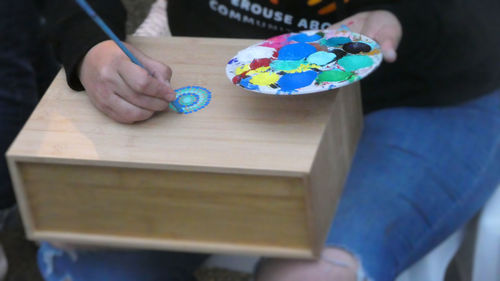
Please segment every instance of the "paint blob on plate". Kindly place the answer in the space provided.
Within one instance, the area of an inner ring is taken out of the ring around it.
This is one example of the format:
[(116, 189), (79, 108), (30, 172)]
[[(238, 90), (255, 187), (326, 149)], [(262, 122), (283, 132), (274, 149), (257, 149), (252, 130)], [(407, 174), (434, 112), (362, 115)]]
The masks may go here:
[(181, 88), (175, 90), (176, 94), (176, 100), (170, 103), (170, 108), (178, 113), (189, 114), (200, 110), (207, 106), (210, 102), (211, 98), (211, 92), (207, 89), (202, 87), (196, 86), (190, 86)]
[(382, 61), (382, 56), (379, 45), (373, 40), (363, 35), (344, 29), (337, 30), (310, 30), (297, 33), (285, 34), (271, 38), (242, 50), (233, 58), (229, 62), (226, 67), (226, 73), (232, 83), (251, 91), (267, 94), (288, 95), (295, 95), (312, 93), (324, 91), (344, 86), (360, 80), (376, 69)]

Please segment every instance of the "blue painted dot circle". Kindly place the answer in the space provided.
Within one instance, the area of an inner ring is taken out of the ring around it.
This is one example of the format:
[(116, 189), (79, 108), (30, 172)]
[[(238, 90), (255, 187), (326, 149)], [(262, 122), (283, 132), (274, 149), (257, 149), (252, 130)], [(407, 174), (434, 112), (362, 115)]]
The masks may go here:
[(184, 106), (192, 106), (196, 104), (199, 100), (199, 99), (198, 95), (191, 93), (184, 93), (180, 95), (179, 96), (179, 103)]
[(174, 90), (177, 93), (176, 100), (171, 103), (170, 106), (171, 109), (179, 113), (188, 114), (198, 111), (202, 109), (210, 103), (211, 97), (211, 92), (207, 89), (202, 87), (196, 86), (189, 86), (185, 87)]

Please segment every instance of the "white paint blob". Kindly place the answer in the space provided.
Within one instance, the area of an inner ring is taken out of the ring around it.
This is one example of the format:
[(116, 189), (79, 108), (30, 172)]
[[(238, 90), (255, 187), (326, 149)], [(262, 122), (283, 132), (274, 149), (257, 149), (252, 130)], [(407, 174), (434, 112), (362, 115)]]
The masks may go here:
[(248, 48), (241, 51), (236, 55), (239, 61), (252, 61), (253, 59), (268, 58), (272, 57), (276, 49), (268, 47), (260, 46), (255, 46)]

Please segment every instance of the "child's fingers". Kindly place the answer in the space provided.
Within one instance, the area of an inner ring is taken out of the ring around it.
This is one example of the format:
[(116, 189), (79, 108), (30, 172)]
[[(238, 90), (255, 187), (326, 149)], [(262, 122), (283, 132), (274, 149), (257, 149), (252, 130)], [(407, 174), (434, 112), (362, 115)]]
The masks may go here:
[(172, 75), (172, 69), (168, 66), (160, 62), (150, 59), (148, 59), (144, 61), (145, 66), (153, 75), (153, 76), (161, 81), (169, 83), (171, 79)]
[(351, 32), (361, 33), (361, 31), (363, 27), (367, 16), (367, 12), (362, 12), (349, 17), (341, 21), (336, 23), (329, 27), (329, 29), (338, 30), (336, 29), (341, 29), (343, 25), (347, 26)]
[(118, 81), (114, 82), (115, 92), (118, 95), (128, 102), (134, 105), (150, 111), (165, 111), (168, 107), (169, 103), (163, 99), (158, 98), (145, 95), (135, 91), (129, 87), (127, 83), (120, 78), (119, 76), (117, 80)]
[(344, 25), (346, 25), (351, 31), (363, 34), (377, 41), (381, 46), (381, 50), (385, 60), (388, 62), (393, 62), (397, 59), (397, 55), (396, 51), (402, 36), (402, 29), (398, 19), (390, 11), (378, 10), (377, 11), (365, 12), (359, 13), (331, 26), (332, 29), (337, 29)]
[(145, 67), (152, 73), (153, 77), (157, 78), (160, 82), (165, 83), (170, 90), (172, 95), (167, 96), (169, 102), (171, 102), (175, 100), (176, 96), (176, 94), (171, 85), (170, 82), (172, 75), (172, 69), (168, 66), (160, 62), (151, 59), (147, 59), (143, 62), (145, 62)]
[(168, 66), (158, 61), (153, 59), (131, 45), (127, 43), (125, 43), (131, 51), (145, 67), (150, 74), (161, 82), (167, 85), (167, 89), (171, 94), (166, 96), (167, 101), (171, 102), (171, 101), (175, 100), (176, 95), (174, 90), (171, 88), (170, 81), (172, 74), (172, 69)]
[(396, 51), (400, 40), (400, 33), (396, 29), (396, 27), (388, 26), (382, 26), (382, 28), (372, 37), (380, 44), (382, 53), (385, 61), (391, 63), (397, 60), (397, 53)]
[(381, 50), (385, 61), (389, 63), (395, 62), (397, 58), (397, 54), (396, 49), (394, 46), (394, 43), (389, 40), (386, 41), (381, 44)]
[(118, 73), (128, 86), (136, 92), (152, 97), (158, 98), (162, 99), (166, 101), (172, 101), (175, 97), (175, 93), (169, 85), (152, 76), (144, 69), (136, 65), (129, 61), (122, 61), (118, 69)]
[(109, 89), (106, 93), (102, 93), (95, 95), (91, 96), (91, 100), (94, 105), (102, 112), (112, 119), (118, 122), (130, 124), (135, 122), (142, 121), (149, 119), (154, 113), (154, 111), (144, 109), (136, 106), (128, 102), (119, 96), (114, 93)]
[[(165, 108), (168, 103), (164, 97), (169, 94), (167, 86), (150, 76), (145, 70), (131, 62), (127, 56), (111, 41), (104, 41), (93, 47), (85, 56), (82, 62), (80, 69), (79, 77), (87, 92), (89, 98), (96, 108), (111, 118), (119, 122), (126, 123), (131, 123), (148, 119), (153, 115), (155, 111)], [(126, 83), (132, 83), (137, 88), (133, 88)], [(125, 79), (122, 79), (123, 72), (127, 73)], [(135, 89), (142, 89), (145, 91), (138, 91)], [(144, 92), (150, 94), (145, 96)]]

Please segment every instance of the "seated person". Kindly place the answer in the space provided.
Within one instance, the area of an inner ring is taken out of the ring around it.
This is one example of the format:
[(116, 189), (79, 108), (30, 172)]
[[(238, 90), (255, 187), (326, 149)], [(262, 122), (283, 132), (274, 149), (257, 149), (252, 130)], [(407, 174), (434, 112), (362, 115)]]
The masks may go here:
[[(278, 34), (306, 29), (338, 28), (341, 23), (380, 42), (386, 63), (361, 82), (365, 125), (343, 194), (321, 257), (313, 261), (278, 259), (263, 259), (256, 273), (256, 281), (318, 281), (391, 280), (438, 244), (477, 213), (499, 183), (500, 149), (500, 47), (498, 0), (466, 1), (457, 0), (441, 1), (349, 1), (209, 0), (168, 0), (168, 18), (173, 35), (190, 36), (267, 38)], [(65, 67), (70, 87), (76, 90), (85, 90), (92, 103), (106, 115), (119, 122), (132, 123), (151, 118), (155, 112), (165, 110), (175, 96), (168, 82), (173, 70), (130, 46), (131, 50), (153, 75), (131, 62), (72, 1), (48, 1), (49, 20), (54, 26), (57, 52)], [(42, 273), (48, 281), (68, 275), (73, 281), (92, 280), (192, 280), (192, 272), (206, 257), (202, 255), (154, 251), (61, 249), (45, 244), (40, 251)], [(123, 40), (124, 36), (125, 10), (118, 0), (88, 1)], [(59, 253), (52, 259), (42, 259), (50, 253)]]

